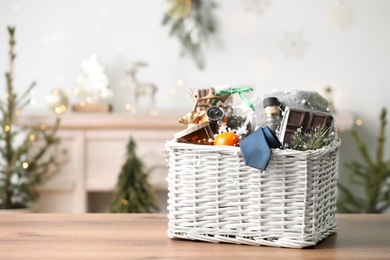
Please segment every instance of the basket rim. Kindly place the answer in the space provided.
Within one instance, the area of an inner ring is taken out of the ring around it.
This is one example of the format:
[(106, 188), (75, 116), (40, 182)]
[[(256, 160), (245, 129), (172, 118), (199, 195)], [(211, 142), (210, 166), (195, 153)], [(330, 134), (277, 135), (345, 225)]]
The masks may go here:
[[(165, 144), (165, 149), (169, 148), (188, 149), (202, 151), (209, 151), (235, 153), (241, 153), (240, 147), (228, 146), (199, 145), (188, 143), (184, 143), (178, 142), (174, 139), (170, 140), (167, 140)], [(271, 148), (273, 155), (287, 155), (306, 156), (310, 156), (327, 153), (331, 151), (336, 150), (340, 147), (341, 143), (341, 139), (335, 139), (332, 143), (319, 149), (314, 150), (298, 151), (300, 150), (287, 149)]]

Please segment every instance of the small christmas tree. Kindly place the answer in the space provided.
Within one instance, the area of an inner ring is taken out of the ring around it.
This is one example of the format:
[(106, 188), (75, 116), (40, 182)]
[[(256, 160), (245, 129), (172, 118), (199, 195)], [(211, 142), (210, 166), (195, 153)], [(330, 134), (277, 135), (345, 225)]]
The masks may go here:
[[(7, 86), (4, 100), (0, 99), (0, 112), (1, 110), (0, 129), (0, 209), (5, 209), (24, 208), (30, 206), (33, 201), (37, 198), (38, 194), (34, 188), (45, 179), (51, 176), (52, 173), (57, 171), (59, 163), (54, 153), (49, 153), (51, 147), (56, 147), (60, 140), (56, 137), (56, 133), (59, 123), (58, 118), (53, 131), (48, 132), (43, 124), (31, 127), (16, 127), (14, 122), (16, 117), (26, 105), (30, 103), (28, 96), (29, 92), (34, 88), (35, 82), (19, 97), (14, 91), (13, 80), (13, 70), (14, 60), (16, 56), (14, 52), (15, 40), (15, 27), (8, 27), (8, 32), (10, 37), (9, 44), (9, 71), (5, 73)], [(33, 146), (34, 142), (39, 144)]]
[(150, 185), (147, 180), (148, 174), (145, 169), (145, 167), (141, 160), (136, 156), (136, 145), (133, 139), (131, 137), (127, 147), (127, 157), (119, 175), (117, 184), (112, 198), (112, 202), (110, 212), (115, 213), (149, 213), (158, 210)]
[(341, 192), (337, 206), (339, 212), (348, 213), (382, 213), (390, 207), (390, 160), (385, 161), (383, 158), (385, 143), (386, 109), (383, 108), (380, 115), (380, 124), (379, 137), (378, 137), (376, 157), (372, 159), (367, 150), (367, 146), (361, 140), (355, 131), (351, 132), (362, 158), (360, 162), (354, 161), (346, 165), (351, 171), (350, 175), (349, 175), (351, 183), (363, 186), (365, 194), (364, 198), (359, 197), (339, 182), (338, 186)]

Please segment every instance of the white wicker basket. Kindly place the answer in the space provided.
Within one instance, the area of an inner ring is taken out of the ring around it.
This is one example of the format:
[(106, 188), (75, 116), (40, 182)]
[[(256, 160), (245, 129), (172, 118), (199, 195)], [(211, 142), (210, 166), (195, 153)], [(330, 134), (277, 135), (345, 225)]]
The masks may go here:
[(300, 248), (314, 245), (336, 231), (336, 188), (338, 161), (337, 152), (340, 142), (336, 141), (331, 145), (321, 149), (309, 151), (284, 150), (274, 149), (267, 170), (263, 172), (245, 165), (239, 148), (235, 147), (196, 145), (168, 141), (165, 146), (165, 152), (168, 168), (168, 236), (172, 238), (254, 245), (262, 245), (295, 248)]

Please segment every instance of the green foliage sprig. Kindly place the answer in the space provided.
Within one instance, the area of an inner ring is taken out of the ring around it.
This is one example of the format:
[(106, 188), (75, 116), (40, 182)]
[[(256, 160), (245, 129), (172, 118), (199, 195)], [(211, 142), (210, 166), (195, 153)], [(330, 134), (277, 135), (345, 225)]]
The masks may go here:
[(302, 151), (311, 150), (315, 150), (328, 145), (331, 144), (334, 139), (334, 135), (330, 132), (330, 128), (322, 125), (318, 125), (311, 131), (307, 133), (302, 133), (299, 129), (292, 135), (290, 143), (287, 148)]
[[(165, 14), (162, 21), (162, 25), (170, 25), (169, 35), (177, 37), (182, 47), (180, 54), (183, 56), (189, 55), (200, 69), (204, 69), (206, 59), (204, 53), (205, 46), (209, 39), (217, 30), (216, 22), (214, 16), (213, 11), (217, 6), (212, 0), (189, 0), (185, 1), (179, 0), (170, 0), (174, 3), (168, 12), (172, 15)], [(191, 11), (184, 17), (180, 18), (174, 18), (176, 13), (178, 17), (180, 17), (180, 12), (183, 12), (183, 5), (190, 5)]]
[[(59, 124), (59, 119), (57, 119), (54, 128), (49, 132), (44, 125), (40, 125), (29, 127), (18, 127), (14, 124), (16, 115), (30, 102), (28, 95), (35, 85), (34, 81), (20, 97), (14, 92), (13, 79), (13, 68), (16, 55), (14, 52), (15, 40), (15, 27), (8, 27), (9, 39), (9, 70), (5, 73), (6, 81), (6, 91), (5, 100), (0, 100), (0, 110), (2, 114), (0, 122), (0, 208), (4, 209), (21, 208), (27, 207), (37, 198), (38, 194), (35, 189), (37, 185), (42, 183), (45, 179), (50, 177), (52, 173), (57, 171), (61, 161), (55, 155), (55, 153), (49, 153), (50, 149), (55, 148), (60, 140), (56, 135)], [(18, 144), (17, 140), (21, 140)]]
[(380, 123), (379, 136), (377, 140), (377, 146), (375, 158), (372, 159), (367, 149), (367, 145), (361, 140), (356, 131), (352, 131), (351, 134), (356, 144), (361, 156), (362, 160), (356, 161), (346, 164), (346, 167), (350, 170), (349, 179), (352, 184), (361, 185), (364, 189), (364, 197), (361, 197), (355, 194), (345, 186), (338, 182), (338, 186), (341, 192), (339, 198), (337, 206), (339, 212), (350, 213), (382, 213), (390, 207), (390, 160), (384, 160), (385, 134), (385, 128), (387, 123), (386, 118), (387, 111), (383, 107), (380, 114)]

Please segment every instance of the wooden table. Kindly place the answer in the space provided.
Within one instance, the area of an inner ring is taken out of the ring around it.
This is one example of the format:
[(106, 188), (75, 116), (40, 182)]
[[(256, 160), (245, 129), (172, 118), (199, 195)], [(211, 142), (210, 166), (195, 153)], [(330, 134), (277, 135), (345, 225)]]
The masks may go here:
[(218, 244), (180, 240), (173, 240), (167, 237), (167, 216), (162, 214), (14, 214), (1, 214), (0, 219), (0, 259), (101, 259), (162, 258), (172, 259), (176, 258), (205, 259), (307, 259), (390, 259), (390, 215), (338, 215), (338, 232), (311, 248), (297, 249), (252, 246), (228, 244)]

